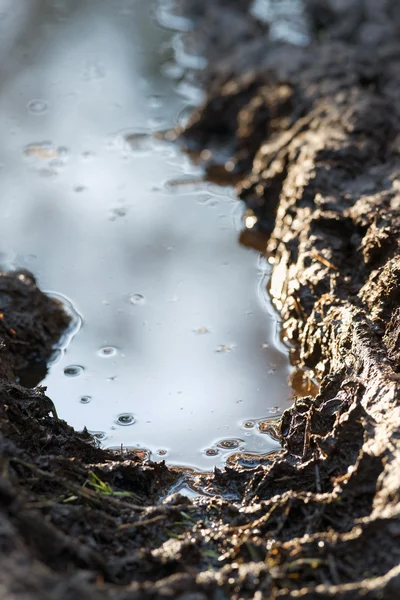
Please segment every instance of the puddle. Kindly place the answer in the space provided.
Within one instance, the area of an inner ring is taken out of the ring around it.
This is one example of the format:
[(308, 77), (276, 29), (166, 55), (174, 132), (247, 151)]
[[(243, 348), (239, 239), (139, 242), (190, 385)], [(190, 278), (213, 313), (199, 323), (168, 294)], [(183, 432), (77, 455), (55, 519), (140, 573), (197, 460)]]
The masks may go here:
[[(228, 456), (241, 452), (264, 455), (277, 447), (272, 427), (266, 424), (288, 406), (290, 392), (288, 384), (289, 364), (287, 353), (279, 338), (279, 325), (265, 288), (270, 266), (255, 251), (238, 244), (244, 214), (231, 189), (203, 181), (203, 173), (175, 145), (155, 140), (153, 132), (175, 126), (202, 95), (184, 80), (184, 66), (200, 67), (203, 62), (185, 56), (173, 27), (184, 29), (188, 23), (168, 21), (168, 12), (162, 11), (162, 27), (155, 22), (156, 3), (145, 0), (95, 0), (91, 1), (32, 0), (23, 4), (4, 1), (0, 51), (0, 122), (1, 126), (0, 159), (3, 264), (33, 270), (41, 288), (64, 298), (73, 317), (73, 330), (66, 336), (44, 383), (56, 404), (58, 415), (79, 430), (86, 426), (104, 446), (150, 452), (152, 459), (206, 470), (223, 465)], [(174, 50), (179, 54), (180, 63), (173, 62)]]

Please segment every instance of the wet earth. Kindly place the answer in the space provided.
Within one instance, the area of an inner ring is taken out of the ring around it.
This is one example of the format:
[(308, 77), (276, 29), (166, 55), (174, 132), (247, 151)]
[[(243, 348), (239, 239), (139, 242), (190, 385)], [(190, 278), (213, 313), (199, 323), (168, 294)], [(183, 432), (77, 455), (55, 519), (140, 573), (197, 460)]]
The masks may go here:
[[(105, 447), (149, 449), (153, 459), (208, 470), (223, 463), (232, 449), (263, 454), (278, 447), (267, 432), (265, 421), (279, 416), (290, 400), (288, 351), (280, 341), (280, 325), (266, 290), (271, 265), (255, 251), (239, 247), (238, 232), (254, 223), (246, 217), (233, 188), (205, 181), (204, 171), (181, 152), (176, 144), (157, 140), (154, 133), (184, 124), (203, 93), (185, 76), (185, 67), (202, 68), (205, 61), (184, 51), (175, 27), (187, 28), (186, 20), (174, 18), (164, 5), (154, 2), (89, 2), (32, 2), (23, 9), (15, 3), (3, 11), (3, 55), (0, 96), (2, 211), (2, 260), (4, 268), (20, 267), (33, 271), (40, 287), (63, 302), (73, 321), (43, 383), (56, 401), (57, 414), (78, 430), (88, 428)], [(44, 371), (32, 366), (20, 380), (27, 385), (39, 384)]]

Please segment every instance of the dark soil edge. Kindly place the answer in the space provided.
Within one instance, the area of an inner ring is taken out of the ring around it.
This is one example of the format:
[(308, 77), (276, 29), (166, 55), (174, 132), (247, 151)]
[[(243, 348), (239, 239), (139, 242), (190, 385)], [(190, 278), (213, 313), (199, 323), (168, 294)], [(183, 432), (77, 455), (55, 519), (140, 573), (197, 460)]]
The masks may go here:
[[(0, 279), (0, 297), (4, 345), (1, 355), (0, 412), (0, 598), (84, 598), (220, 600), (224, 598), (391, 599), (400, 597), (399, 493), (400, 473), (400, 308), (400, 46), (398, 39), (400, 16), (395, 1), (380, 6), (380, 22), (364, 2), (349, 2), (348, 13), (327, 12), (334, 3), (308, 3), (317, 40), (304, 50), (269, 41), (264, 28), (248, 15), (248, 2), (211, 1), (200, 4), (186, 0), (180, 9), (194, 16), (196, 26), (187, 43), (209, 55), (211, 65), (203, 78), (209, 97), (182, 137), (190, 148), (231, 148), (230, 168), (241, 181), (238, 188), (249, 209), (258, 217), (259, 230), (269, 235), (268, 250), (275, 261), (270, 289), (284, 320), (286, 333), (297, 346), (300, 364), (313, 371), (322, 382), (318, 398), (302, 398), (282, 417), (281, 432), (285, 450), (253, 469), (233, 467), (198, 481), (210, 494), (231, 493), (240, 503), (210, 497), (193, 502), (177, 494), (160, 502), (160, 497), (181, 475), (162, 465), (144, 464), (140, 454), (116, 456), (97, 448), (90, 436), (78, 434), (56, 416), (53, 405), (41, 389), (27, 390), (14, 382), (27, 360), (45, 361), (67, 321), (58, 305), (41, 294), (29, 273), (5, 274)], [(371, 27), (380, 46), (372, 46), (364, 38)], [(210, 174), (219, 173), (222, 165), (208, 163)]]

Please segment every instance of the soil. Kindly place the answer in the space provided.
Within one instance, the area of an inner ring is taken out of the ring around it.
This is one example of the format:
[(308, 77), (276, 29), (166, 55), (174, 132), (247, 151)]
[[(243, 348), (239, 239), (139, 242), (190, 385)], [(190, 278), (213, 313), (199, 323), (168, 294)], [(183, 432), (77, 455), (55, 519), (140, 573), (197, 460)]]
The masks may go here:
[(205, 495), (195, 501), (179, 494), (166, 495), (183, 474), (162, 464), (147, 463), (141, 453), (113, 454), (98, 447), (88, 433), (78, 434), (59, 418), (42, 388), (28, 389), (17, 384), (19, 372), (30, 360), (44, 362), (68, 321), (59, 305), (39, 292), (30, 273), (6, 273), (0, 278), (2, 334), (0, 399), (0, 512), (1, 598), (154, 600), (172, 598), (183, 600), (288, 598), (394, 599), (400, 597), (400, 307), (400, 7), (396, 1), (307, 1), (313, 39), (308, 47), (295, 47), (268, 39), (267, 27), (248, 15), (249, 2), (181, 0), (176, 10), (194, 17), (194, 29), (187, 38), (187, 47), (208, 56), (210, 65), (200, 77), (209, 97), (180, 137), (190, 150), (211, 149), (214, 157), (206, 165), (212, 177), (226, 169), (239, 181), (238, 191), (258, 221), (253, 237), (268, 252), (274, 264), (270, 291), (283, 318), (285, 334), (292, 342), (294, 359), (320, 382), (319, 395), (299, 398), (280, 420), (283, 450), (258, 462), (237, 456), (224, 471), (195, 478)]

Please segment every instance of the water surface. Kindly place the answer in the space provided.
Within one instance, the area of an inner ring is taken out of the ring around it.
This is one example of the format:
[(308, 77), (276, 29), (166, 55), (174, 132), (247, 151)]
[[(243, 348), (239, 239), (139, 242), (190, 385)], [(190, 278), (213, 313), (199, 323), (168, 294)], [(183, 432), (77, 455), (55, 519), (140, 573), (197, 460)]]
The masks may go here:
[[(236, 240), (242, 224), (242, 209), (231, 189), (202, 181), (203, 173), (174, 145), (156, 141), (152, 133), (178, 124), (201, 98), (201, 93), (186, 83), (182, 62), (199, 67), (202, 61), (182, 55), (176, 33), (156, 23), (157, 4), (146, 0), (75, 0), (31, 0), (27, 3), (0, 1), (0, 164), (2, 229), (1, 246), (3, 264), (32, 269), (41, 288), (69, 300), (75, 312), (74, 328), (44, 381), (60, 415), (77, 429), (88, 428), (108, 447), (138, 447), (150, 450), (154, 459), (205, 469), (222, 464), (228, 454), (240, 448), (259, 453), (271, 451), (277, 444), (258, 427), (258, 420), (276, 416), (288, 403), (288, 357), (279, 340), (279, 326), (266, 294), (268, 265), (255, 251), (242, 248)], [(180, 64), (174, 59), (174, 48), (180, 51)], [(163, 11), (163, 22), (168, 26), (168, 14)]]

